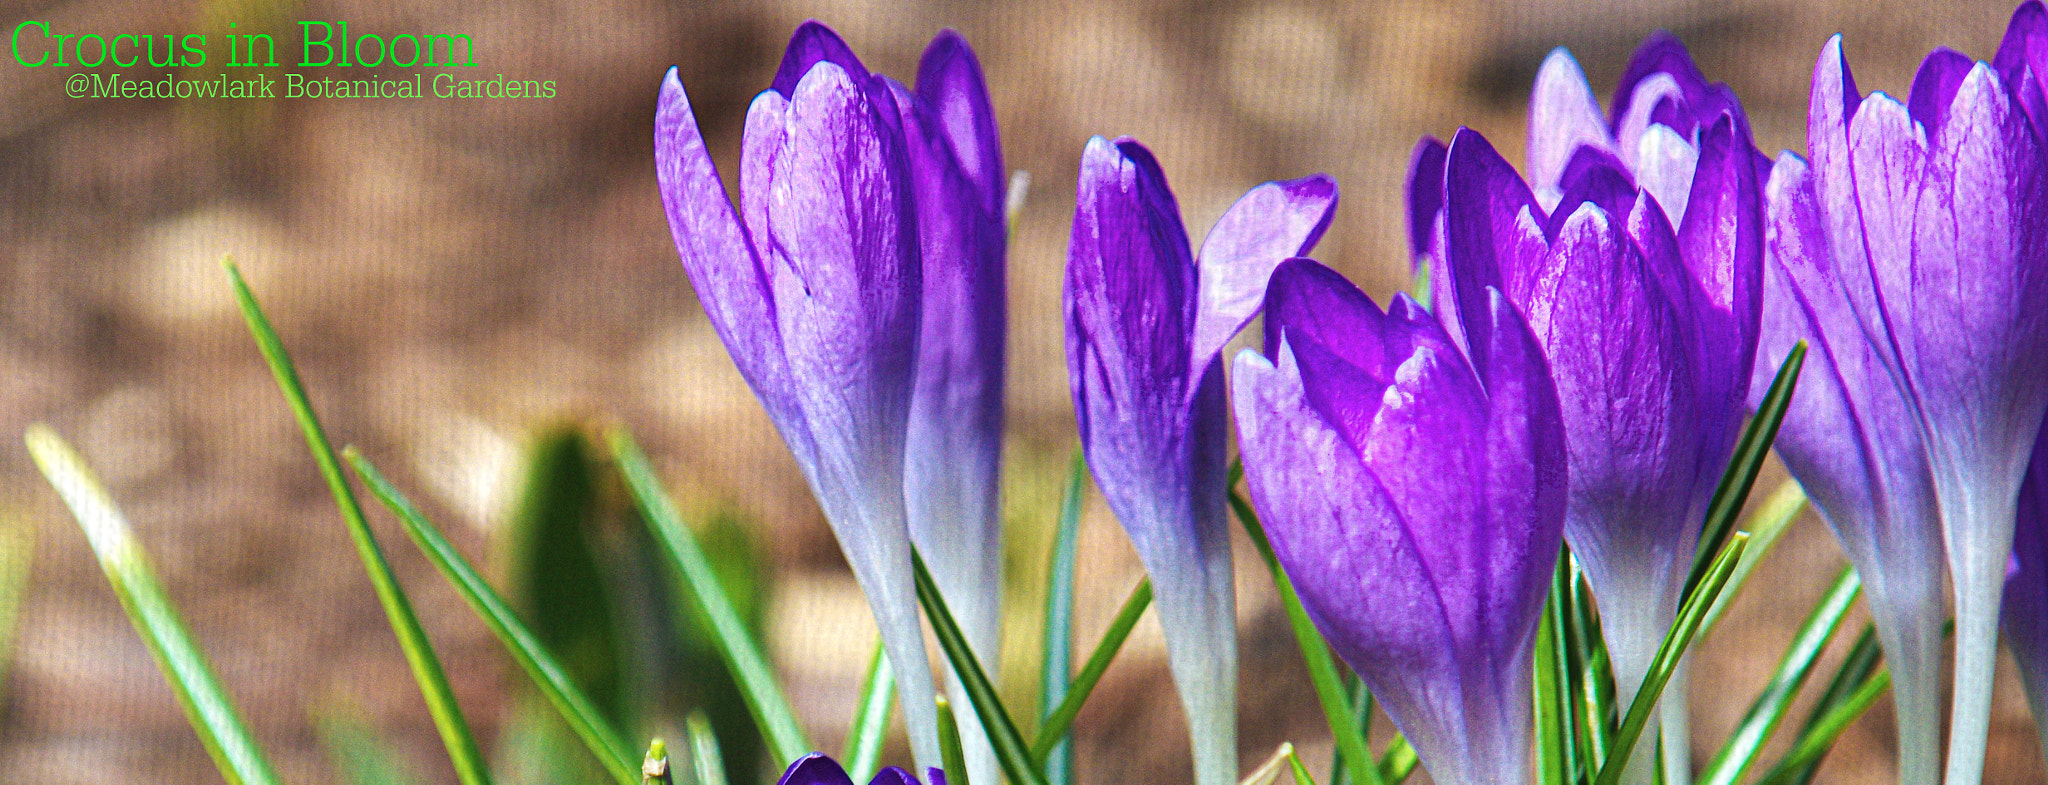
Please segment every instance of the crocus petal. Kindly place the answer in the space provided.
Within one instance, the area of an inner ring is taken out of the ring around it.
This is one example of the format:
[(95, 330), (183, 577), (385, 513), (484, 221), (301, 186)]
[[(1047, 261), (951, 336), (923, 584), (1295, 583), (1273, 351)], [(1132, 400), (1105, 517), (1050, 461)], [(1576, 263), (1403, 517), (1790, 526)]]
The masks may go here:
[(1910, 116), (1931, 131), (1945, 125), (1948, 113), (1958, 91), (1975, 64), (1970, 58), (1952, 49), (1937, 48), (1923, 60), (1909, 92), (1907, 104)]
[(779, 785), (852, 785), (851, 779), (839, 764), (824, 754), (814, 752), (799, 759), (791, 764), (779, 781)]
[[(1746, 133), (1726, 114), (1701, 133), (1698, 163), (1677, 235), (1680, 255), (1702, 299), (1696, 310), (1700, 319), (1702, 373), (1698, 385), (1701, 411), (1719, 414), (1705, 419), (1701, 463), (1706, 468), (1724, 464), (1737, 438), (1752, 371), (1761, 316), (1765, 226), (1762, 188), (1752, 158), (1754, 148)], [(1698, 492), (1710, 495), (1712, 486), (1703, 486)]]
[(1488, 293), (1485, 330), (1496, 352), (1497, 376), (1484, 387), (1435, 320), (1402, 294), (1384, 314), (1350, 284), (1315, 262), (1298, 258), (1280, 266), (1269, 289), (1268, 319), (1281, 318), (1277, 366), (1249, 349), (1238, 356), (1233, 390), (1247, 479), (1277, 554), (1301, 593), (1304, 605), (1340, 655), (1364, 678), (1439, 783), (1513, 783), (1527, 780), (1529, 647), (1563, 524), (1564, 448), (1555, 395), (1534, 338), (1497, 290)]
[(923, 54), (916, 83), (917, 99), (927, 106), (971, 190), (986, 213), (1002, 216), (1006, 177), (992, 104), (978, 59), (959, 33), (949, 29), (936, 36)]
[(1432, 272), (1433, 307), (1453, 337), (1466, 350), (1476, 368), (1484, 375), (1488, 354), (1484, 334), (1468, 335), (1465, 325), (1483, 323), (1485, 305), (1482, 294), (1486, 286), (1500, 288), (1519, 304), (1532, 284), (1532, 276), (1548, 249), (1542, 227), (1547, 217), (1518, 173), (1477, 133), (1462, 127), (1453, 137), (1446, 160), (1445, 243), (1440, 252), (1445, 270)]
[(2039, 719), (2048, 715), (2048, 530), (2048, 473), (2048, 430), (2038, 440), (2018, 499), (2013, 551), (2006, 576), (2001, 618), (2003, 633), (2019, 667), (2038, 732), (2048, 739), (2048, 724)]
[(771, 191), (766, 207), (770, 273), (797, 400), (814, 436), (816, 452), (805, 471), (877, 618), (896, 675), (914, 748), (920, 760), (936, 760), (936, 711), (927, 698), (933, 693), (912, 584), (903, 484), (904, 446), (919, 323), (919, 244), (914, 203), (894, 101), (860, 83), (832, 62), (819, 62), (799, 81), (786, 111), (786, 147), (771, 163)]
[(1201, 368), (1219, 356), (1225, 345), (1259, 312), (1272, 271), (1284, 260), (1307, 253), (1314, 246), (1332, 221), (1339, 194), (1334, 180), (1326, 175), (1314, 175), (1294, 180), (1263, 183), (1247, 192), (1223, 215), (1207, 235), (1199, 254), (1199, 308), (1190, 354), (1192, 366)]
[(1405, 189), (1411, 256), (1411, 273), (1415, 272), (1431, 247), (1435, 223), (1443, 205), (1443, 188), (1447, 148), (1443, 141), (1426, 135), (1418, 143), (1412, 154)]
[(1810, 342), (1805, 366), (1774, 446), (1855, 563), (1894, 678), (1893, 697), (1899, 719), (1901, 783), (1936, 782), (1940, 769), (1940, 674), (1946, 567), (1932, 480), (1911, 405), (1863, 332), (1837, 279), (1808, 164), (1788, 153), (1781, 156), (1766, 187), (1770, 215), (1764, 316), (1749, 399), (1756, 406), (1796, 340)]
[(1530, 101), (1527, 135), (1529, 181), (1538, 195), (1549, 194), (1546, 204), (1553, 204), (1567, 164), (1582, 145), (1613, 152), (1615, 142), (1582, 69), (1567, 50), (1558, 47), (1548, 55), (1538, 72)]
[(1190, 362), (1198, 300), (1196, 270), (1176, 203), (1156, 161), (1142, 145), (1127, 139), (1112, 143), (1098, 137), (1090, 140), (1082, 159), (1064, 295), (1069, 373), (1083, 447), (1099, 487), (1131, 538), (1152, 579), (1171, 664), (1193, 737), (1196, 778), (1201, 785), (1227, 785), (1236, 776), (1234, 723), (1236, 658), (1232, 580), (1223, 497), (1224, 441), (1221, 361), (1213, 357), (1199, 366)]
[(2048, 8), (2039, 0), (2025, 0), (2015, 11), (1993, 63), (2031, 120), (2037, 135), (2048, 137), (2048, 97), (2044, 97), (2043, 78), (2048, 78)]
[(856, 83), (866, 83), (869, 78), (869, 73), (858, 58), (836, 32), (816, 20), (807, 20), (793, 33), (770, 89), (785, 96), (792, 96), (799, 83), (812, 67), (821, 62), (829, 62), (838, 66)]
[[(1623, 118), (1642, 111), (1646, 104), (1653, 105), (1669, 95), (1662, 89), (1647, 92), (1641, 88), (1644, 83), (1662, 79), (1676, 89), (1675, 97), (1690, 102), (1698, 102), (1709, 91), (1706, 78), (1693, 61), (1683, 43), (1669, 31), (1660, 30), (1651, 34), (1636, 50), (1617, 85), (1614, 95), (1612, 113), (1618, 134)], [(1689, 133), (1691, 128), (1678, 129)]]
[[(995, 178), (1003, 165), (986, 89), (973, 55), (957, 34), (942, 32), (927, 50), (915, 95), (892, 82), (912, 163), (922, 250), (922, 301), (915, 384), (911, 401), (904, 483), (910, 534), (979, 660), (993, 667), (1000, 657), (1001, 543), (998, 491), (1002, 441), (1006, 311), (1005, 271), (1006, 235), (999, 190), (991, 192), (977, 177)], [(971, 781), (993, 781), (1000, 776), (998, 762), (975, 712), (956, 712)], [(966, 694), (949, 665), (949, 695)]]

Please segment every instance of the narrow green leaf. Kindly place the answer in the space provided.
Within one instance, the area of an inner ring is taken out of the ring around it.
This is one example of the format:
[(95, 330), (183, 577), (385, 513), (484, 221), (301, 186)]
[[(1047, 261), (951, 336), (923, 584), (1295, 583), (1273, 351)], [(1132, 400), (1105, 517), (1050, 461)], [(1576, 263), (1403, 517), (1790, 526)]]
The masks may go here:
[(1805, 509), (1807, 497), (1796, 481), (1788, 479), (1779, 485), (1741, 529), (1751, 533), (1750, 543), (1729, 582), (1729, 588), (1723, 592), (1710, 611), (1699, 635), (1703, 638), (1711, 634), (1758, 564), (1770, 553), (1781, 536)]
[(1033, 761), (1046, 761), (1049, 753), (1066, 735), (1085, 702), (1125, 643), (1153, 597), (1150, 581), (1146, 578), (1141, 580), (1131, 593), (1080, 672), (1067, 687), (1061, 703), (1043, 721), (1030, 749)]
[(611, 449), (643, 516), (661, 542), (672, 567), (708, 623), (719, 648), (741, 688), (751, 713), (778, 762), (788, 763), (816, 749), (808, 741), (759, 646), (724, 591), (709, 559), (662, 489), (644, 453), (624, 429), (613, 429), (607, 434)]
[(407, 534), (459, 592), (586, 746), (620, 785), (639, 785), (638, 757), (563, 668), (505, 602), (441, 532), (363, 456), (351, 448), (343, 452), (366, 486), (399, 520)]
[(1681, 598), (1689, 598), (1697, 588), (1732, 531), (1787, 411), (1807, 349), (1806, 343), (1800, 340), (1789, 352), (1757, 410), (1744, 429), (1709, 505), (1692, 569)]
[(18, 626), (21, 607), (29, 588), (36, 542), (36, 527), (31, 517), (10, 517), (0, 520), (0, 707), (5, 707), (5, 688), (8, 672), (17, 656)]
[(1291, 743), (1285, 746), (1285, 756), (1292, 773), (1295, 785), (1315, 785), (1315, 781), (1308, 771)]
[[(1838, 665), (1827, 686), (1816, 701), (1800, 730), (1801, 739), (1814, 731), (1832, 710), (1848, 702), (1878, 667), (1881, 660), (1881, 650), (1873, 624), (1866, 623), (1842, 663)], [(1805, 785), (1811, 782), (1819, 766), (1818, 758), (1801, 766), (1791, 767), (1788, 781), (1794, 785)]]
[(1790, 708), (1791, 703), (1846, 616), (1861, 588), (1855, 570), (1845, 568), (1829, 591), (1812, 612), (1788, 648), (1773, 676), (1714, 759), (1696, 781), (1702, 785), (1734, 785), (1748, 769)]
[(875, 648), (864, 680), (862, 693), (856, 709), (854, 722), (849, 730), (844, 751), (840, 759), (847, 762), (847, 771), (856, 782), (867, 782), (876, 772), (885, 741), (896, 694), (893, 669), (889, 667), (884, 648), (878, 643)]
[(1292, 742), (1282, 742), (1264, 762), (1240, 780), (1239, 785), (1272, 785), (1287, 764), (1287, 757), (1293, 753)]
[(1815, 764), (1830, 750), (1843, 732), (1857, 719), (1889, 688), (1891, 680), (1889, 670), (1884, 670), (1868, 679), (1842, 703), (1834, 707), (1821, 717), (1819, 722), (1800, 739), (1791, 752), (1759, 781), (1758, 785), (1778, 785), (1792, 781), (1802, 769)]
[[(1349, 689), (1351, 711), (1357, 722), (1362, 737), (1369, 738), (1375, 701), (1368, 687), (1356, 675), (1347, 672), (1342, 679)], [(1351, 785), (1352, 779), (1345, 765), (1345, 758), (1340, 755), (1332, 755), (1330, 781), (1334, 785)]]
[(1377, 768), (1381, 778), (1391, 785), (1401, 785), (1417, 768), (1419, 760), (1415, 751), (1405, 737), (1397, 735), (1389, 746), (1387, 753), (1382, 758)]
[(1352, 713), (1339, 676), (1337, 666), (1328, 646), (1301, 604), (1295, 589), (1273, 550), (1254, 509), (1233, 486), (1228, 495), (1229, 502), (1266, 564), (1280, 596), (1307, 667), (1312, 686), (1323, 708), (1338, 754), (1347, 760), (1347, 770), (1353, 772), (1362, 785), (1386, 785), (1365, 737)]
[(1034, 759), (1042, 760), (1050, 785), (1068, 785), (1072, 781), (1074, 764), (1071, 752), (1071, 742), (1064, 733), (1049, 737), (1044, 729), (1068, 694), (1073, 644), (1074, 580), (1079, 525), (1088, 476), (1083, 452), (1077, 448), (1074, 452), (1060, 508), (1047, 579), (1040, 680), (1039, 731), (1036, 739), (1053, 738), (1058, 740), (1043, 757), (1034, 754)]
[(1747, 544), (1748, 533), (1736, 532), (1719, 556), (1714, 560), (1699, 587), (1682, 603), (1676, 620), (1653, 659), (1649, 670), (1599, 770), (1597, 785), (1614, 785), (1618, 783), (1634, 746), (1647, 723), (1673, 671), (1696, 634), (1708, 608), (1724, 587)]
[[(634, 666), (653, 661), (654, 652), (631, 649), (640, 630), (625, 623), (635, 603), (620, 600), (613, 587), (625, 588), (626, 582), (607, 584), (621, 571), (634, 571), (639, 565), (620, 564), (619, 553), (601, 551), (595, 534), (605, 515), (590, 446), (579, 428), (571, 424), (541, 430), (528, 452), (512, 516), (492, 533), (502, 565), (502, 592), (546, 648), (566, 666), (575, 682), (616, 727), (628, 726), (645, 700), (627, 689), (628, 684), (646, 684), (651, 678)], [(654, 639), (656, 635), (642, 634), (639, 639)]]
[(938, 718), (938, 733), (942, 764), (948, 784), (960, 783), (964, 785), (969, 782), (963, 749), (956, 719), (949, 701), (944, 695), (935, 696)]
[(73, 513), (128, 616), (159, 665), (207, 752), (230, 785), (276, 785), (278, 778), (212, 670), (202, 650), (191, 637), (121, 511), (84, 460), (52, 429), (38, 422), (26, 430), (25, 441), (33, 461)]
[(1597, 762), (1605, 759), (1618, 725), (1614, 679), (1596, 604), (1582, 566), (1566, 545), (1564, 558), (1569, 562), (1569, 602), (1564, 616), (1568, 659), (1573, 688), (1579, 768), (1588, 778)]
[(685, 725), (691, 748), (691, 756), (698, 785), (728, 785), (729, 781), (724, 765), (719, 743), (712, 725), (707, 716), (702, 711), (693, 711), (686, 718)]
[(491, 778), (474, 736), (449, 685), (442, 666), (366, 520), (285, 347), (234, 263), (224, 259), (223, 265), (249, 329), (301, 429), (302, 434), (344, 520), (361, 561), (412, 672), (460, 781), (465, 785), (489, 785)]
[(651, 741), (642, 763), (642, 785), (673, 785), (674, 781), (670, 769), (670, 762), (664, 740), (657, 738)]
[(1570, 678), (1566, 670), (1567, 656), (1561, 634), (1564, 603), (1568, 601), (1564, 579), (1568, 567), (1561, 558), (1554, 570), (1551, 590), (1540, 619), (1534, 651), (1534, 671), (1533, 690), (1535, 734), (1535, 765), (1540, 785), (1568, 785), (1576, 768), (1574, 749)]
[(341, 780), (349, 785), (415, 785), (421, 781), (417, 774), (404, 765), (404, 757), (381, 737), (376, 730), (351, 710), (327, 710), (318, 712), (313, 716), (316, 733), (327, 756), (341, 775)]
[(1046, 785), (1045, 778), (1012, 719), (1001, 703), (991, 680), (974, 655), (941, 596), (922, 558), (913, 546), (913, 564), (917, 595), (942, 649), (958, 675), (993, 747), (993, 751), (1012, 785)]

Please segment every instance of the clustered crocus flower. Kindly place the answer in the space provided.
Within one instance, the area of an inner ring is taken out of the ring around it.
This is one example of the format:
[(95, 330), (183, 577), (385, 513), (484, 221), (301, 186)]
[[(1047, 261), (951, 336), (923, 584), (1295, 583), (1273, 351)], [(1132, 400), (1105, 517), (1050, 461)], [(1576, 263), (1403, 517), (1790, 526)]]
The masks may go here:
[(1225, 502), (1227, 470), (1221, 349), (1259, 309), (1269, 272), (1280, 262), (1311, 249), (1328, 224), (1338, 195), (1333, 181), (1323, 175), (1262, 185), (1243, 196), (1208, 234), (1197, 262), (1163, 171), (1150, 152), (1134, 140), (1095, 137), (1083, 151), (1064, 291), (1068, 369), (1081, 440), (1092, 473), (1151, 576), (1172, 671), (1188, 718), (1198, 785), (1226, 785), (1236, 780), (1235, 687), (1236, 680), (1235, 607)]
[[(1659, 36), (1644, 44), (1628, 71), (1607, 121), (1576, 63), (1560, 49), (1540, 70), (1529, 116), (1530, 179), (1526, 182), (1478, 133), (1461, 129), (1440, 155), (1433, 139), (1421, 142), (1411, 169), (1410, 208), (1438, 210), (1409, 220), (1418, 255), (1430, 264), (1435, 311), (1475, 357), (1487, 354), (1486, 339), (1468, 326), (1484, 317), (1486, 286), (1500, 289), (1526, 315), (1549, 359), (1563, 405), (1572, 465), (1566, 534), (1599, 600), (1623, 705), (1637, 689), (1676, 612), (1708, 503), (1739, 430), (1758, 333), (1763, 232), (1759, 161), (1741, 111), (1725, 85), (1708, 85), (1674, 39)], [(1688, 775), (1683, 678), (1675, 678), (1664, 699), (1668, 776), (1681, 783)], [(1630, 778), (1647, 782), (1655, 745), (1641, 745)]]
[(1957, 642), (1947, 776), (1948, 785), (1974, 785), (1981, 777), (1989, 714), (2000, 598), (2012, 545), (2015, 503), (2048, 397), (2048, 197), (2043, 129), (2029, 119), (2029, 108), (2041, 105), (2041, 89), (2031, 62), (2040, 48), (2038, 4), (2022, 6), (1996, 67), (1944, 49), (1927, 56), (1904, 104), (1880, 92), (1865, 96), (1856, 88), (1838, 36), (1827, 42), (1815, 70), (1807, 125), (1812, 185), (1824, 242), (1852, 312), (1886, 372), (1896, 380), (1924, 442), (1954, 586)]
[(819, 23), (798, 28), (770, 89), (758, 95), (748, 111), (741, 152), (740, 208), (736, 214), (717, 175), (675, 70), (668, 71), (658, 99), (655, 153), (663, 200), (679, 255), (713, 326), (795, 457), (871, 603), (897, 683), (916, 759), (937, 763), (937, 714), (913, 586), (905, 479), (906, 445), (917, 373), (923, 269), (915, 177), (896, 87), (867, 71), (837, 36)]
[(1310, 259), (1294, 259), (1277, 268), (1267, 292), (1265, 354), (1245, 349), (1234, 362), (1232, 392), (1246, 479), (1277, 556), (1295, 582), (1304, 606), (1336, 651), (1365, 681), (1436, 781), (1445, 785), (1510, 785), (1529, 781), (1533, 638), (1562, 536), (1568, 483), (1564, 423), (1542, 348), (1512, 305), (1494, 288), (1469, 326), (1475, 348), (1469, 360), (1434, 316), (1405, 295), (1397, 295), (1386, 312), (1334, 272)]

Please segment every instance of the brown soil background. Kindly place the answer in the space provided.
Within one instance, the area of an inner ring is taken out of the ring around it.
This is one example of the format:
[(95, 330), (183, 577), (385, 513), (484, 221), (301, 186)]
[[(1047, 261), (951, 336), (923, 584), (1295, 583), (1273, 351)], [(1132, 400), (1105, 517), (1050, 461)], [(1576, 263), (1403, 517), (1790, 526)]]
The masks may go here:
[[(636, 0), (473, 8), (340, 2), (272, 7), (242, 0), (149, 7), (85, 0), (58, 4), (6, 3), (0, 20), (46, 20), (63, 32), (165, 34), (344, 19), (358, 32), (459, 32), (474, 35), (484, 72), (557, 81), (553, 100), (66, 100), (61, 69), (0, 66), (0, 514), (41, 527), (0, 729), (0, 781), (26, 783), (220, 781), (67, 515), (36, 475), (17, 437), (30, 422), (49, 421), (105, 473), (194, 631), (289, 782), (334, 782), (308, 714), (340, 700), (361, 708), (433, 782), (453, 781), (406, 668), (286, 411), (240, 323), (215, 260), (235, 254), (293, 350), (335, 439), (363, 445), (478, 557), (503, 506), (505, 472), (532, 427), (573, 415), (630, 423), (690, 509), (735, 509), (759, 525), (778, 577), (768, 637), (817, 741), (836, 750), (873, 631), (831, 538), (785, 452), (708, 327), (675, 258), (656, 196), (649, 142), (656, 83), (676, 63), (730, 184), (745, 103), (768, 82), (787, 34), (807, 16), (835, 25), (872, 68), (907, 80), (928, 37), (956, 26), (978, 50), (991, 82), (1009, 166), (1035, 178), (1011, 253), (1009, 516), (1022, 577), (1039, 570), (1059, 474), (1074, 444), (1061, 347), (1058, 294), (1077, 158), (1088, 135), (1134, 134), (1159, 153), (1197, 236), (1251, 184), (1329, 171), (1346, 197), (1319, 255), (1381, 299), (1407, 284), (1400, 183), (1414, 139), (1471, 124), (1519, 161), (1527, 86), (1550, 47), (1571, 46), (1604, 100), (1634, 44), (1658, 26), (1678, 31), (1711, 77), (1730, 82), (1750, 110), (1762, 148), (1801, 150), (1811, 64), (1828, 34), (1842, 32), (1862, 87), (1904, 94), (1920, 55), (1940, 44), (1988, 58), (2012, 9), (2007, 0), (1962, 3), (1713, 1), (1251, 3), (1229, 0), (1075, 3), (702, 2), (672, 7)], [(1700, 656), (1693, 687), (1700, 762), (1742, 713), (1796, 625), (1844, 560), (1822, 525), (1800, 521)], [(1185, 734), (1150, 620), (1078, 725), (1083, 783), (1186, 782)], [(1283, 620), (1241, 540), (1243, 752), (1247, 767), (1290, 738), (1322, 766), (1330, 749)], [(384, 515), (372, 516), (487, 743), (520, 678), (481, 626)], [(1141, 570), (1098, 498), (1083, 528), (1080, 644), (1089, 646)], [(2043, 782), (2033, 729), (2008, 662), (2002, 675), (1987, 782)], [(1891, 714), (1882, 704), (1852, 730), (1822, 772), (1821, 782), (1891, 782)], [(1006, 680), (1023, 686), (1037, 612), (1019, 607)]]

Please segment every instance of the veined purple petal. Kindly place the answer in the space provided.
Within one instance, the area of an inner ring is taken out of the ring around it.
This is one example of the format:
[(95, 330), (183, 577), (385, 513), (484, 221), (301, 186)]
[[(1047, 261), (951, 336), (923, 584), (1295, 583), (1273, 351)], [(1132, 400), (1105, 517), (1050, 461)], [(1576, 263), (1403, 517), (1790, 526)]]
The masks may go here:
[(1064, 293), (1069, 371), (1081, 439), (1093, 474), (1152, 577), (1170, 660), (1193, 736), (1197, 781), (1203, 785), (1224, 785), (1235, 780), (1235, 673), (1234, 601), (1224, 503), (1225, 441), (1221, 361), (1213, 356), (1198, 365), (1190, 361), (1198, 308), (1197, 273), (1175, 200), (1155, 159), (1133, 139), (1114, 142), (1092, 138), (1083, 154)]
[(1190, 351), (1191, 367), (1202, 367), (1218, 357), (1225, 345), (1259, 312), (1272, 271), (1284, 260), (1308, 253), (1324, 233), (1334, 215), (1338, 197), (1336, 182), (1326, 175), (1312, 175), (1301, 179), (1263, 183), (1241, 196), (1208, 233), (1198, 256), (1198, 314)]
[(1781, 156), (1766, 187), (1770, 214), (1764, 315), (1749, 397), (1757, 405), (1778, 368), (1798, 339), (1810, 343), (1805, 365), (1774, 447), (1856, 565), (1894, 677), (1893, 698), (1899, 719), (1901, 783), (1933, 782), (1939, 778), (1942, 635), (1946, 562), (1932, 480), (1913, 408), (1861, 328), (1838, 279), (1807, 163), (1788, 153)]
[[(823, 754), (814, 752), (793, 762), (779, 781), (779, 785), (852, 785), (852, 779), (837, 762)], [(898, 767), (887, 767), (878, 772), (868, 785), (920, 785), (915, 776)], [(944, 785), (943, 773), (937, 768), (927, 770), (931, 785)]]
[(1615, 150), (1615, 140), (1580, 66), (1567, 50), (1558, 47), (1548, 55), (1538, 72), (1530, 101), (1527, 136), (1529, 182), (1539, 198), (1548, 193), (1551, 198), (1545, 199), (1546, 209), (1555, 211), (1555, 196), (1560, 193), (1567, 165), (1583, 146), (1611, 153)]
[(848, 74), (853, 82), (859, 84), (868, 82), (869, 72), (837, 33), (817, 20), (807, 20), (793, 33), (770, 89), (785, 96), (792, 96), (800, 82), (817, 63), (826, 62), (835, 64)]
[[(994, 664), (1000, 656), (1001, 542), (998, 494), (1002, 438), (1006, 324), (1006, 230), (999, 183), (1002, 161), (986, 88), (972, 52), (956, 33), (942, 32), (927, 49), (915, 95), (890, 80), (902, 118), (915, 188), (922, 253), (920, 334), (908, 432), (905, 488), (910, 534), (980, 661)], [(971, 781), (992, 781), (1001, 775), (993, 751), (974, 711), (956, 712)], [(950, 694), (964, 694), (949, 666)]]
[[(1496, 374), (1484, 386), (1431, 316), (1401, 295), (1384, 315), (1349, 283), (1310, 260), (1282, 264), (1270, 285), (1268, 318), (1283, 318), (1277, 366), (1249, 349), (1237, 358), (1234, 397), (1247, 479), (1277, 554), (1300, 590), (1304, 605), (1339, 653), (1362, 675), (1439, 783), (1513, 783), (1527, 781), (1529, 644), (1561, 533), (1565, 453), (1555, 394), (1533, 337), (1497, 290), (1489, 292), (1484, 330), (1496, 349)], [(1346, 388), (1381, 405), (1365, 411), (1342, 404)]]
[(1418, 143), (1412, 155), (1405, 186), (1411, 257), (1411, 273), (1416, 272), (1421, 261), (1431, 250), (1435, 224), (1443, 206), (1443, 188), (1447, 147), (1442, 141), (1426, 135)]
[(1610, 215), (1628, 215), (1638, 197), (1638, 190), (1627, 168), (1609, 153), (1593, 148), (1581, 148), (1568, 166), (1561, 184), (1563, 190), (1544, 228), (1545, 237), (1553, 241), (1565, 221), (1582, 205), (1591, 203)]
[(1533, 283), (1533, 277), (1548, 249), (1543, 228), (1548, 217), (1520, 176), (1479, 133), (1461, 127), (1454, 136), (1447, 155), (1445, 184), (1445, 241), (1440, 253), (1444, 270), (1432, 272), (1432, 306), (1481, 374), (1485, 375), (1489, 352), (1484, 334), (1469, 334), (1466, 325), (1484, 323), (1484, 287), (1498, 287), (1519, 304)]
[[(2037, 438), (2033, 456), (2019, 495), (2012, 552), (2006, 574), (2001, 620), (2004, 637), (2018, 664), (2032, 712), (2037, 719), (2048, 715), (2048, 530), (2048, 474), (2048, 438)], [(2048, 725), (2041, 725), (2036, 731), (2048, 735)]]
[(992, 104), (978, 59), (962, 37), (950, 28), (935, 37), (922, 56), (916, 85), (917, 97), (928, 109), (963, 175), (982, 208), (991, 215), (1002, 216), (1007, 182)]
[(1936, 49), (1923, 60), (1909, 92), (1907, 104), (1910, 115), (1927, 129), (1930, 136), (1935, 136), (1946, 122), (1952, 102), (1975, 63), (1962, 53), (1944, 47)]
[[(1765, 225), (1762, 186), (1753, 163), (1754, 145), (1730, 115), (1725, 115), (1702, 131), (1697, 169), (1683, 222), (1677, 228), (1678, 251), (1702, 298), (1698, 305), (1701, 371), (1697, 386), (1704, 415), (1701, 466), (1716, 467), (1725, 463), (1740, 430), (1756, 350), (1761, 316)], [(1698, 492), (1703, 496), (1709, 494), (1718, 478), (1710, 469)]]
[(2048, 75), (2048, 8), (2039, 0), (2025, 0), (2015, 11), (1993, 63), (2031, 121), (2037, 136), (2048, 137), (2048, 96), (2043, 95), (2048, 86), (2041, 83)]

